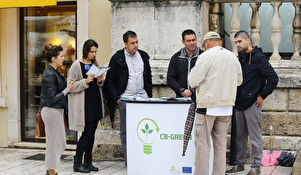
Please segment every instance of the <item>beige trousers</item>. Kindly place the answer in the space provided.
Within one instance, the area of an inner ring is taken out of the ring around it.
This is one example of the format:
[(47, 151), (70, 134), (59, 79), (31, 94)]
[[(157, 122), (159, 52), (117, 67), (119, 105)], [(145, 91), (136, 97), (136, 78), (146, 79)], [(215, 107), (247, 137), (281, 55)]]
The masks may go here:
[(195, 160), (195, 175), (209, 175), (209, 167), (210, 145), (210, 135), (212, 136), (214, 152), (213, 169), (212, 175), (224, 175), (226, 170), (226, 153), (227, 135), (227, 131), (230, 122), (231, 116), (209, 116), (196, 113), (195, 124), (195, 145), (196, 149)]
[(64, 110), (62, 109), (58, 109), (46, 107), (43, 107), (41, 111), (42, 118), (45, 125), (46, 141), (46, 150), (45, 161), (45, 165), (47, 169), (55, 169), (59, 168), (60, 164), (60, 159), (63, 152), (65, 150), (66, 144), (65, 128), (64, 123)]

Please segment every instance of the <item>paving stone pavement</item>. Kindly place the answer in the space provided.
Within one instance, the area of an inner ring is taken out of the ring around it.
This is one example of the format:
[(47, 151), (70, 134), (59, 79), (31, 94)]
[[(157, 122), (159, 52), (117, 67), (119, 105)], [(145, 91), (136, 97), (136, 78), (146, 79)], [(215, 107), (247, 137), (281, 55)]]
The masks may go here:
[[(0, 148), (0, 175), (44, 175), (45, 173), (44, 157), (45, 150), (37, 149), (22, 149), (4, 148)], [(101, 170), (98, 172), (92, 172), (86, 175), (92, 174), (97, 175), (126, 175), (126, 168), (123, 161), (98, 161), (93, 164)], [(57, 171), (59, 175), (84, 175), (81, 173), (74, 173), (72, 168), (73, 166), (73, 159), (74, 151), (64, 151), (63, 156), (60, 167)], [(279, 166), (274, 166), (270, 167), (261, 167), (261, 175), (291, 175), (292, 171), (292, 168), (283, 167)], [(245, 172), (237, 173), (234, 175), (246, 175), (251, 165), (248, 165)], [(230, 169), (231, 167), (227, 165), (227, 169)], [(31, 159), (33, 155), (35, 159)]]

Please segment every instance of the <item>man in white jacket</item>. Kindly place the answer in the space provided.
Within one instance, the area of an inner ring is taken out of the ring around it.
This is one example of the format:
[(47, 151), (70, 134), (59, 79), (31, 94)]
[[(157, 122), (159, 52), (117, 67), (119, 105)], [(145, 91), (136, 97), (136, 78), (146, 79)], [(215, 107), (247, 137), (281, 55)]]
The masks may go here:
[(241, 66), (235, 54), (222, 47), (222, 40), (218, 33), (214, 32), (209, 32), (204, 36), (203, 45), (206, 51), (198, 57), (195, 67), (192, 69), (188, 80), (191, 87), (196, 89), (196, 96), (197, 108), (195, 122), (195, 143), (196, 147), (195, 164), (195, 175), (208, 175), (209, 173), (210, 136), (212, 136), (214, 150), (213, 175), (220, 175), (225, 173), (226, 167), (226, 154), (227, 130), (231, 119), (232, 109), (235, 103), (237, 87), (242, 83), (242, 73)]

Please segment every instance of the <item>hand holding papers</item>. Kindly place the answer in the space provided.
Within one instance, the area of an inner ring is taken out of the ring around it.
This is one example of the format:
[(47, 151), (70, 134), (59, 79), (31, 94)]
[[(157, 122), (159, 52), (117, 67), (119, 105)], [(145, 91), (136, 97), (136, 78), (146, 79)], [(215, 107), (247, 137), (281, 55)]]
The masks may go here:
[(98, 68), (97, 66), (93, 65), (92, 66), (86, 74), (86, 75), (90, 76), (88, 75), (94, 75), (95, 78), (100, 76), (106, 73), (110, 68), (108, 67)]

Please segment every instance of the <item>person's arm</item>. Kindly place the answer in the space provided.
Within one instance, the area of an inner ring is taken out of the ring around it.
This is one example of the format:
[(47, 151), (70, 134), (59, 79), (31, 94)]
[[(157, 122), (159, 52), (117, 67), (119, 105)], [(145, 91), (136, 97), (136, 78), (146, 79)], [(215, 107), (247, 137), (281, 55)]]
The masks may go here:
[(257, 69), (260, 73), (266, 80), (266, 82), (264, 85), (264, 86), (259, 95), (264, 99), (269, 95), (272, 93), (272, 92), (276, 87), (278, 83), (278, 77), (275, 71), (269, 62), (268, 59), (265, 58), (265, 56), (258, 58), (258, 62), (256, 65)]
[(68, 84), (72, 82), (73, 81), (75, 81), (73, 91), (70, 93), (77, 93), (82, 91), (88, 88), (90, 86), (86, 83), (86, 79), (83, 79), (79, 80), (77, 74), (82, 72), (77, 72), (82, 70), (77, 68), (76, 67), (76, 62), (74, 62), (70, 68), (68, 72), (67, 81)]
[(103, 87), (104, 85), (104, 77), (105, 79), (104, 75), (100, 75), (102, 76), (97, 77), (97, 84), (99, 87)]
[(151, 69), (149, 61), (149, 57), (147, 53), (146, 54), (148, 58), (147, 62), (146, 63), (146, 67), (147, 71), (146, 73), (147, 75), (146, 74), (147, 78), (146, 76), (147, 83), (146, 81), (147, 85), (146, 86), (148, 87), (147, 94), (150, 99), (152, 96), (152, 78)]
[(175, 57), (172, 57), (169, 64), (168, 68), (167, 77), (167, 83), (173, 91), (174, 91), (179, 94), (182, 94), (185, 90), (185, 88), (183, 87), (177, 82), (176, 77), (176, 68), (177, 70), (175, 63), (175, 59), (176, 61)]
[(108, 70), (104, 84), (104, 86), (105, 90), (109, 97), (111, 99), (115, 102), (113, 103), (117, 103), (117, 101), (121, 98), (118, 95), (116, 88), (114, 84), (114, 79), (119, 75), (116, 75), (117, 68), (116, 63), (113, 58), (115, 56), (113, 56), (110, 61), (109, 65), (110, 69)]
[(193, 88), (199, 87), (202, 82), (204, 81), (206, 74), (208, 70), (209, 63), (207, 63), (203, 55), (200, 55), (195, 65), (192, 69), (189, 75), (188, 80), (190, 87)]
[(237, 82), (237, 86), (240, 86), (241, 85), (243, 81), (242, 70), (240, 62), (238, 60), (236, 62), (238, 75), (237, 79), (238, 81)]

